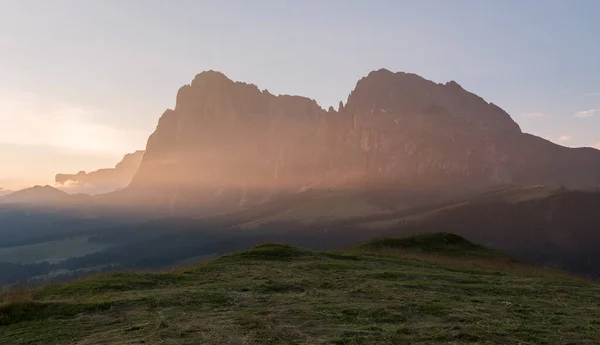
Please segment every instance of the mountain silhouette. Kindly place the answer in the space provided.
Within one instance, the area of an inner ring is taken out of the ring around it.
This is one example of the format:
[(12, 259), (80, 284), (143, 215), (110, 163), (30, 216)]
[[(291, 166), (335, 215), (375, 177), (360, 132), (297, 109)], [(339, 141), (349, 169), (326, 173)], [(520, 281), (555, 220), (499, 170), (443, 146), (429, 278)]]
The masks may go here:
[(1, 201), (5, 203), (28, 204), (48, 204), (62, 202), (70, 195), (49, 185), (44, 186), (36, 185), (36, 186), (11, 193), (3, 197)]
[(69, 192), (94, 194), (111, 192), (127, 186), (131, 181), (138, 169), (145, 152), (143, 151), (138, 151), (126, 155), (114, 168), (102, 169), (88, 173), (81, 171), (76, 174), (56, 174), (55, 179), (57, 187), (67, 189)]
[(276, 96), (251, 84), (232, 81), (220, 72), (208, 71), (198, 74), (191, 83), (179, 89), (175, 108), (164, 112), (155, 131), (148, 140), (146, 152), (127, 192), (144, 196), (144, 200), (179, 208), (189, 208), (224, 201), (238, 205), (259, 202), (273, 194), (284, 191), (298, 191), (308, 188), (377, 188), (394, 189), (411, 188), (480, 191), (507, 185), (548, 185), (572, 188), (591, 188), (600, 186), (600, 151), (589, 148), (567, 148), (523, 132), (511, 117), (499, 107), (464, 89), (454, 81), (439, 85), (414, 74), (395, 73), (382, 69), (370, 73), (359, 81), (345, 103), (326, 111), (313, 100), (304, 97), (284, 95)]

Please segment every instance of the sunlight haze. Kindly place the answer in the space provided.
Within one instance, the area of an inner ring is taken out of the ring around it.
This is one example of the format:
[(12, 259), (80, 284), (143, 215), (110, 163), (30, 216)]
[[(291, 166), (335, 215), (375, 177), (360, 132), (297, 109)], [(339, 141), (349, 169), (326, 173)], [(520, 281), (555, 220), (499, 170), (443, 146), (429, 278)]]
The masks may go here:
[(216, 345), (313, 344), (425, 345), (440, 344), (599, 344), (600, 334), (600, 130), (600, 0), (0, 0), (0, 345), (212, 344)]
[(324, 108), (345, 101), (358, 79), (379, 68), (415, 73), (437, 82), (457, 81), (461, 86), (506, 110), (525, 131), (566, 146), (600, 148), (600, 48), (598, 43), (600, 3), (596, 1), (326, 1), (177, 1), (74, 1), (0, 0), (0, 187), (16, 189), (35, 184), (52, 184), (55, 173), (76, 173), (114, 166), (125, 154), (144, 148), (162, 113), (175, 105), (176, 90), (191, 81), (198, 72), (211, 69), (221, 71), (234, 80), (252, 83), (275, 94), (298, 94), (313, 98)]

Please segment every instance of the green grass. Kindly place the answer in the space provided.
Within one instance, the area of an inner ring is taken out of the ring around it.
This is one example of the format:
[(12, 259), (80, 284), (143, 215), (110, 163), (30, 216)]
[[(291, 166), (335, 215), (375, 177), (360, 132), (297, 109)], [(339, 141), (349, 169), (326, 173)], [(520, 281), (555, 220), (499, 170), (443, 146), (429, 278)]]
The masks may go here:
[(71, 257), (77, 257), (105, 250), (107, 245), (88, 242), (87, 237), (76, 237), (56, 241), (52, 241), (35, 244), (3, 248), (0, 248), (0, 262), (21, 263), (30, 263), (46, 261), (52, 263), (56, 263)]
[(480, 258), (508, 259), (506, 255), (475, 244), (468, 241), (460, 236), (449, 233), (424, 233), (404, 237), (375, 239), (357, 246), (357, 249), (363, 251), (410, 253), (416, 253), (431, 254), (440, 256)]
[[(600, 334), (600, 287), (595, 283), (528, 266), (518, 269), (490, 254), (476, 258), (456, 256), (459, 247), (467, 252), (486, 253), (485, 249), (448, 234), (418, 236), (407, 239), (383, 239), (360, 245), (345, 252), (321, 253), (280, 245), (263, 245), (249, 251), (231, 254), (191, 268), (160, 273), (123, 273), (94, 277), (63, 285), (49, 286), (32, 290), (18, 290), (5, 294), (0, 305), (0, 344), (473, 344), (597, 344)], [(432, 261), (430, 252), (441, 253)], [(421, 258), (414, 253), (424, 253)]]
[(48, 272), (48, 273), (31, 277), (28, 281), (31, 282), (35, 282), (36, 280), (47, 281), (50, 279), (57, 278), (57, 277), (74, 273), (78, 273), (85, 272), (90, 275), (112, 265), (98, 265), (96, 266), (91, 266), (83, 268), (72, 270), (64, 269), (60, 269)]

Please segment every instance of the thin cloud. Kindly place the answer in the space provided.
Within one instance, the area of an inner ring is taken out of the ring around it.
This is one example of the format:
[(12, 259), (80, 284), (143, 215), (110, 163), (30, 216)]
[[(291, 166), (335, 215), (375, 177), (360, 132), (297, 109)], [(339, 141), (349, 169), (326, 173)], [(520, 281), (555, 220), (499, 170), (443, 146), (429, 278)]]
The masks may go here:
[(524, 116), (529, 117), (544, 117), (548, 116), (548, 114), (540, 112), (532, 112), (528, 113), (524, 113)]
[(584, 96), (594, 97), (596, 96), (600, 96), (600, 92), (594, 92), (592, 93), (585, 93)]
[(54, 187), (70, 194), (80, 194), (80, 193), (92, 195), (103, 194), (111, 192), (127, 186), (127, 184), (107, 185), (102, 185), (98, 186), (96, 185), (83, 183), (77, 181), (69, 180), (64, 183), (55, 183)]
[(572, 139), (572, 137), (567, 135), (564, 135), (558, 138), (559, 143), (560, 142), (563, 143), (570, 142)]
[(592, 109), (580, 111), (576, 113), (575, 112), (575, 116), (581, 118), (585, 118), (593, 116), (597, 113), (600, 113), (600, 108), (595, 108), (597, 109)]

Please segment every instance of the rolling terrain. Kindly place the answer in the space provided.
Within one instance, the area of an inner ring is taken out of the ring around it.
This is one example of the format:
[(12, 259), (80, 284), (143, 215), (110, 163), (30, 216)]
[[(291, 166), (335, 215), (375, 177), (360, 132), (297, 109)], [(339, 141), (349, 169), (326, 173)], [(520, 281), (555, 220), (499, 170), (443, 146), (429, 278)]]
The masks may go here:
[[(543, 266), (556, 268), (590, 277), (598, 278), (600, 265), (595, 250), (600, 243), (597, 233), (600, 221), (594, 210), (600, 207), (600, 193), (575, 191), (541, 186), (503, 189), (472, 197), (459, 197), (452, 199), (441, 199), (417, 193), (400, 195), (379, 191), (328, 191), (308, 190), (300, 194), (283, 195), (270, 201), (235, 212), (203, 217), (178, 217), (144, 221), (106, 223), (101, 227), (92, 227), (80, 232), (63, 233), (57, 232), (54, 237), (28, 239), (22, 244), (6, 244), (0, 251), (0, 256), (8, 267), (0, 275), (0, 283), (9, 284), (19, 281), (37, 284), (68, 280), (101, 271), (109, 271), (161, 269), (192, 263), (208, 258), (250, 248), (268, 242), (283, 243), (314, 250), (336, 250), (379, 236), (395, 236), (442, 231), (456, 233), (475, 243), (508, 253), (514, 257)], [(75, 223), (77, 228), (86, 223)], [(63, 248), (76, 244), (76, 248)]]
[(4, 344), (152, 344), (157, 343), (180, 344), (396, 344), (400, 343), (423, 344), (595, 344), (600, 336), (598, 298), (600, 287), (594, 283), (516, 261), (503, 254), (471, 243), (458, 236), (444, 233), (400, 238), (383, 238), (335, 252), (318, 252), (282, 245), (268, 244), (220, 257), (199, 265), (157, 273), (130, 272), (93, 277), (66, 284), (11, 291), (2, 295), (0, 305), (0, 341)]

